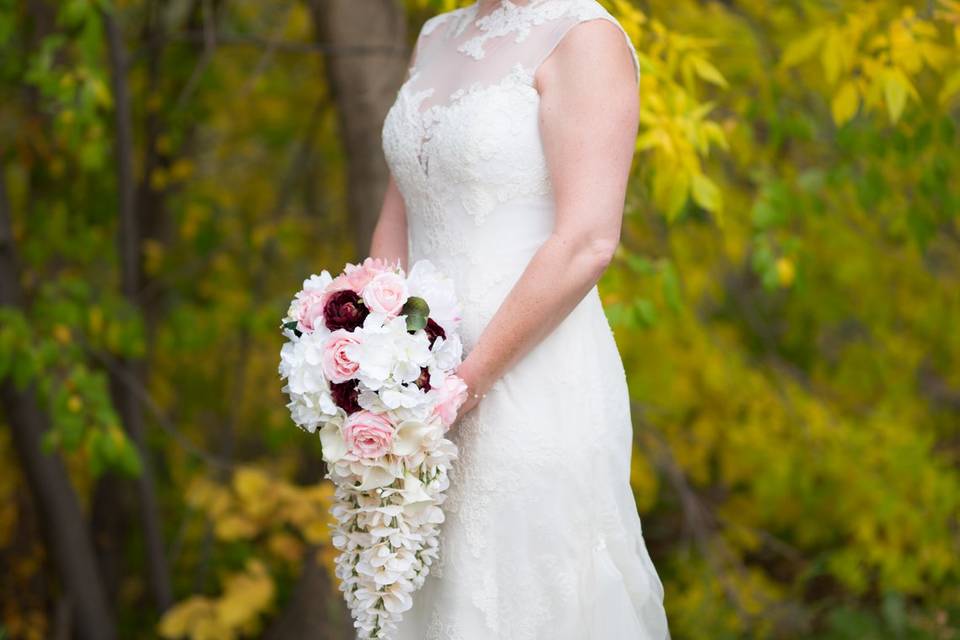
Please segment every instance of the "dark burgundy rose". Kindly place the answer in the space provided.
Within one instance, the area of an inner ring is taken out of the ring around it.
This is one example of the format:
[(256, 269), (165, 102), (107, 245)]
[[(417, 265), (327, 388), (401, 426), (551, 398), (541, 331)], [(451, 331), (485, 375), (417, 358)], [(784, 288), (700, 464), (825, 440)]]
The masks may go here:
[(324, 320), (327, 327), (332, 331), (343, 328), (349, 331), (362, 325), (369, 312), (358, 294), (352, 290), (347, 289), (331, 293), (324, 307)]
[(331, 394), (335, 404), (344, 410), (348, 415), (361, 409), (357, 401), (358, 395), (357, 380), (350, 380), (340, 383), (330, 382)]
[(438, 337), (447, 338), (443, 328), (431, 318), (428, 318), (427, 323), (424, 329), (428, 338), (431, 348)]
[(426, 392), (430, 390), (431, 386), (429, 381), (430, 375), (428, 369), (422, 366), (420, 376), (415, 380), (415, 384), (422, 390)]

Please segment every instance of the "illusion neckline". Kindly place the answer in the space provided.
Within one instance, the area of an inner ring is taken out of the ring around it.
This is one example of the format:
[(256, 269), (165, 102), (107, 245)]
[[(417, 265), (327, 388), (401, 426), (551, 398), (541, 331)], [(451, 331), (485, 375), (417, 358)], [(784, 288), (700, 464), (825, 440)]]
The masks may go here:
[(545, 1), (543, 0), (528, 0), (524, 1), (516, 0), (495, 0), (494, 7), (489, 13), (483, 14), (479, 14), (481, 6), (482, 0), (475, 0), (472, 4), (467, 7), (469, 11), (468, 17), (474, 26), (479, 26), (478, 23), (489, 22), (497, 13), (506, 12), (511, 9), (520, 11), (530, 8)]

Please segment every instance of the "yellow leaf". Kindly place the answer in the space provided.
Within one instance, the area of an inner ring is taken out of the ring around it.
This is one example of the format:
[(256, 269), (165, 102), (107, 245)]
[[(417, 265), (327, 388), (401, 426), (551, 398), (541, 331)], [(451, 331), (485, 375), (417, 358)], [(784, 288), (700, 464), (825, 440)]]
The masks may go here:
[(259, 529), (255, 522), (239, 514), (229, 514), (215, 521), (215, 532), (218, 538), (228, 541), (242, 539), (248, 539), (253, 537), (258, 533)]
[(60, 344), (67, 345), (71, 340), (71, 333), (68, 326), (61, 324), (56, 324), (53, 330), (54, 337)]
[(640, 152), (656, 147), (665, 147), (669, 144), (665, 136), (661, 130), (657, 129), (649, 129), (637, 138), (635, 149)]
[(728, 86), (727, 82), (721, 73), (709, 62), (702, 58), (694, 56), (691, 61), (698, 76), (704, 80), (724, 88)]
[(809, 59), (818, 51), (825, 34), (824, 29), (818, 29), (809, 33), (803, 37), (790, 43), (785, 49), (780, 61), (781, 68), (789, 68), (797, 65)]
[(214, 606), (211, 600), (203, 596), (192, 596), (186, 600), (174, 606), (165, 613), (158, 624), (158, 633), (165, 638), (177, 638), (195, 635), (194, 630), (200, 625), (214, 617)]
[(257, 560), (251, 560), (248, 564), (245, 572), (232, 575), (227, 579), (223, 596), (217, 604), (217, 618), (226, 628), (235, 628), (248, 625), (257, 618), (272, 602), (275, 592), (275, 586), (273, 580), (262, 563)]
[(672, 221), (679, 213), (688, 195), (689, 183), (689, 176), (678, 168), (663, 164), (654, 175), (654, 200), (659, 207), (665, 210), (668, 221)]
[(265, 493), (270, 484), (270, 480), (266, 474), (262, 471), (253, 467), (244, 467), (236, 471), (233, 480), (234, 489), (242, 500), (251, 500)]
[(939, 102), (942, 106), (946, 106), (949, 101), (958, 93), (960, 93), (960, 69), (956, 70), (945, 80), (944, 85), (939, 95)]
[(931, 42), (924, 42), (921, 46), (921, 52), (927, 64), (935, 70), (939, 71), (949, 63), (951, 52), (947, 48)]
[(70, 411), (74, 413), (79, 413), (83, 407), (83, 403), (80, 397), (75, 395), (71, 395), (68, 400), (67, 406)]
[(166, 171), (162, 168), (157, 168), (150, 174), (150, 183), (153, 190), (158, 191), (164, 190), (168, 183), (168, 177)]
[(832, 100), (832, 113), (835, 123), (839, 126), (844, 124), (854, 117), (859, 106), (859, 94), (855, 82), (850, 79), (842, 84)]
[(291, 563), (297, 563), (301, 559), (303, 551), (303, 545), (297, 538), (286, 532), (277, 532), (270, 537), (267, 543), (271, 553), (276, 556)]
[(315, 520), (307, 524), (303, 531), (304, 536), (311, 544), (328, 543), (330, 539), (330, 532), (329, 522), (322, 520)]
[(189, 178), (192, 174), (194, 169), (193, 164), (189, 159), (184, 158), (180, 158), (172, 164), (169, 170), (170, 176), (172, 180), (183, 180)]
[(715, 183), (702, 173), (695, 173), (692, 177), (692, 181), (691, 185), (693, 197), (696, 203), (708, 211), (715, 212), (720, 209), (722, 200), (720, 192)]
[(831, 28), (821, 51), (821, 61), (828, 83), (832, 85), (837, 81), (843, 64), (845, 44), (843, 40), (843, 35), (837, 28)]
[(901, 116), (907, 100), (908, 96), (917, 96), (916, 92), (909, 80), (901, 70), (897, 68), (890, 68), (884, 75), (884, 93), (891, 121), (896, 123)]
[(795, 270), (793, 262), (789, 258), (781, 257), (776, 261), (776, 268), (778, 280), (782, 286), (786, 287), (791, 285), (794, 280), (795, 274)]

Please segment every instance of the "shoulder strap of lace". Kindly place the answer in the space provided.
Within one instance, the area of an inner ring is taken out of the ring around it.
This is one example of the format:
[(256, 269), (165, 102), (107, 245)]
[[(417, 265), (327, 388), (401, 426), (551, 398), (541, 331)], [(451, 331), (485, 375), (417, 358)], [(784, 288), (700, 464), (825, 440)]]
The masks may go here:
[(554, 21), (556, 26), (547, 40), (547, 45), (539, 53), (538, 57), (533, 66), (534, 72), (552, 52), (570, 30), (577, 25), (591, 20), (600, 19), (606, 20), (616, 25), (623, 36), (632, 58), (637, 81), (639, 83), (641, 73), (638, 55), (629, 35), (615, 17), (604, 7), (595, 0), (541, 0), (537, 10), (545, 19)]
[(429, 18), (422, 24), (415, 43), (408, 70), (408, 78), (418, 66), (421, 54), (425, 47), (425, 43), (429, 40), (432, 33), (443, 24), (447, 22), (450, 17), (460, 10), (454, 10), (435, 15)]

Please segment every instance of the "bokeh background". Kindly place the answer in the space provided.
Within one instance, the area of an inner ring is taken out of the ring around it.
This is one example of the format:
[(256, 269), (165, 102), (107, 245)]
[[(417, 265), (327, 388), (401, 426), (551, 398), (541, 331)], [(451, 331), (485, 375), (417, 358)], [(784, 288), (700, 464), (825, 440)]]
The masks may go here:
[[(381, 123), (405, 74), (412, 44), (425, 18), (465, 3), (445, 0), (0, 0), (0, 638), (349, 638), (349, 626), (333, 579), (319, 443), (289, 421), (278, 375), (279, 319), (305, 275), (363, 257), (388, 177), (380, 144)], [(642, 119), (619, 253), (599, 285), (628, 373), (636, 423), (632, 483), (676, 639), (781, 638), (959, 638), (960, 630), (960, 1), (601, 0), (630, 34), (640, 55)]]

